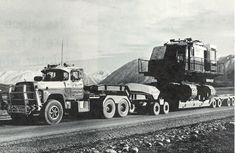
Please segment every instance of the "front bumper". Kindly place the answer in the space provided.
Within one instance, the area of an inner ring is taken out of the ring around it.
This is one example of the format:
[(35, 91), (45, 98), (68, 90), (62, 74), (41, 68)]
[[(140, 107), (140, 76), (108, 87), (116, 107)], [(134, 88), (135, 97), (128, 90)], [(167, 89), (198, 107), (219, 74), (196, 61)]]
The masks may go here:
[(9, 105), (8, 108), (8, 113), (11, 114), (28, 114), (29, 110), (28, 112), (27, 107), (24, 106), (26, 105)]

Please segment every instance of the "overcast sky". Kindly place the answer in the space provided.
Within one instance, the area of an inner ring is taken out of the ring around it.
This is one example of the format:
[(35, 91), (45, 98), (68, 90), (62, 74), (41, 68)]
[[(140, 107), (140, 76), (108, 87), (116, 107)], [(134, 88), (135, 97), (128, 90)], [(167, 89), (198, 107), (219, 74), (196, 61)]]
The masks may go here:
[(60, 59), (61, 43), (63, 39), (64, 43), (65, 61), (90, 61), (88, 66), (88, 71), (93, 71), (100, 69), (111, 71), (131, 60), (140, 57), (149, 58), (153, 47), (161, 45), (171, 38), (180, 38), (191, 37), (217, 46), (219, 56), (232, 54), (234, 49), (234, 9), (233, 0), (63, 0), (34, 0), (0, 0), (0, 67), (2, 70), (9, 69), (20, 69), (24, 66), (27, 67), (34, 65), (39, 66), (49, 63), (58, 63)]

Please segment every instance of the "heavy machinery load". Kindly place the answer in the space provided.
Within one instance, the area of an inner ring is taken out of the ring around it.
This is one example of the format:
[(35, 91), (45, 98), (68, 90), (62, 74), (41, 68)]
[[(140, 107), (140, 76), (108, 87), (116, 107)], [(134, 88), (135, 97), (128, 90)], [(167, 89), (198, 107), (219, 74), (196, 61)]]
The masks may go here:
[(218, 68), (219, 67), (216, 58), (216, 47), (212, 45), (204, 45), (201, 41), (195, 40), (189, 38), (182, 40), (175, 40), (173, 39), (166, 43), (162, 46), (154, 48), (148, 64), (148, 71), (142, 72), (147, 76), (152, 76), (156, 78), (160, 82), (164, 83), (173, 82), (180, 82), (186, 80), (190, 82), (200, 83), (202, 84), (211, 79), (221, 74)]
[(215, 89), (212, 85), (214, 81), (214, 78), (222, 74), (223, 74), (223, 65), (217, 63), (216, 54), (216, 47), (212, 45), (206, 44), (198, 40), (192, 40), (191, 38), (187, 38), (183, 40), (178, 40), (172, 39), (163, 46), (155, 47), (152, 52), (150, 60), (139, 60), (139, 72), (144, 74), (146, 76), (151, 76), (157, 79), (157, 83), (154, 84), (161, 92), (160, 96), (169, 103), (172, 110), (176, 110), (180, 108), (185, 108), (211, 106), (215, 107), (216, 105), (219, 107), (221, 106), (220, 101), (214, 97), (216, 94)]

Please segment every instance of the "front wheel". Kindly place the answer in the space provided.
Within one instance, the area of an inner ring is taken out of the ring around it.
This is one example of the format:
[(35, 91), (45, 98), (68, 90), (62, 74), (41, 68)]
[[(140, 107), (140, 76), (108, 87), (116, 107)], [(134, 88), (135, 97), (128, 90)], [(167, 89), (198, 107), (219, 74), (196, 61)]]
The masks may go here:
[(45, 123), (50, 125), (55, 124), (61, 123), (59, 122), (62, 120), (63, 116), (63, 108), (60, 102), (56, 100), (49, 100), (48, 103), (47, 103), (43, 113), (44, 113), (43, 116), (44, 114), (44, 119)]

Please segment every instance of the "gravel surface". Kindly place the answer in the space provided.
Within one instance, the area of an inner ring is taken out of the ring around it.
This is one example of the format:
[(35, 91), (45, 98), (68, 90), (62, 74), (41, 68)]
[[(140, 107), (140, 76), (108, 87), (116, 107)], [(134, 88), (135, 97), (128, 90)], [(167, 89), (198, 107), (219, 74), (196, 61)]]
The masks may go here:
[(114, 139), (110, 141), (102, 141), (84, 146), (77, 146), (60, 150), (53, 151), (55, 152), (85, 152), (92, 153), (97, 152), (113, 153), (117, 152), (142, 153), (187, 153), (226, 153), (234, 153), (234, 118), (232, 117), (219, 120), (217, 120), (195, 124), (188, 126), (181, 127), (164, 130), (157, 131), (145, 134), (131, 136), (120, 139)]
[[(234, 153), (234, 117), (227, 117), (227, 118), (194, 124), (185, 126), (181, 126), (176, 128), (172, 128), (161, 130), (156, 131), (143, 134), (137, 134), (124, 137), (120, 138), (114, 138), (107, 140), (103, 140), (101, 135), (86, 135), (86, 137), (93, 137), (94, 139), (101, 138), (97, 141), (92, 141), (86, 144), (78, 143), (74, 145), (69, 145), (64, 141), (65, 146), (61, 147), (57, 146), (57, 150), (52, 146), (52, 149), (48, 148), (44, 150), (34, 150), (38, 148), (37, 143), (30, 143), (31, 151), (24, 148), (27, 143), (13, 144), (0, 148), (0, 152), (41, 152), (68, 153), (72, 152), (81, 153), (143, 153)], [(48, 145), (49, 142), (51, 145), (56, 145), (52, 141), (44, 140), (44, 145)]]

